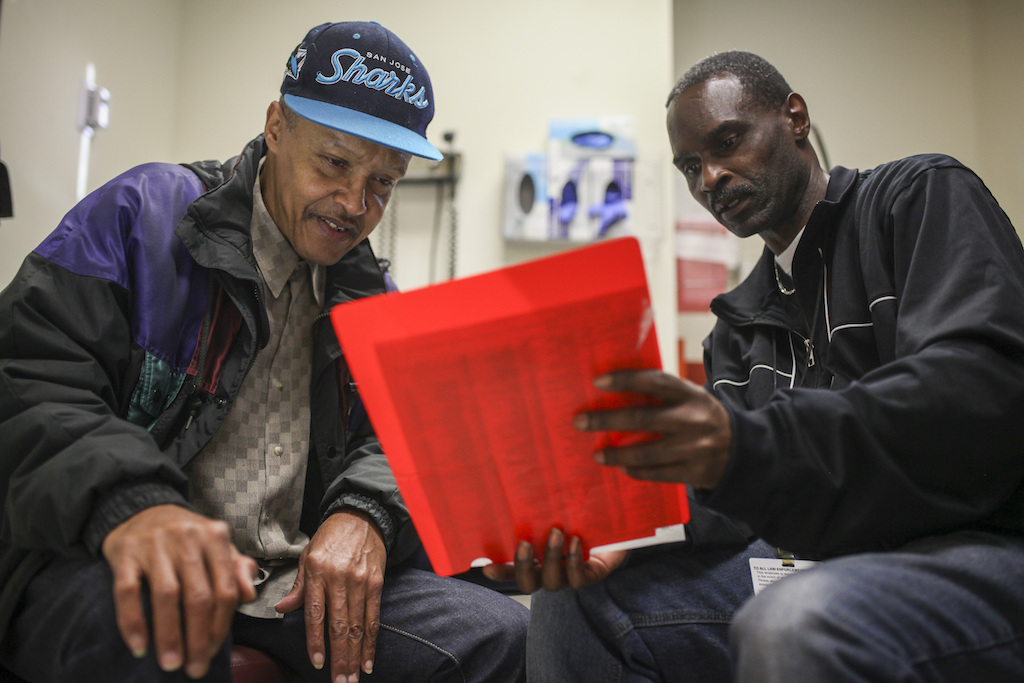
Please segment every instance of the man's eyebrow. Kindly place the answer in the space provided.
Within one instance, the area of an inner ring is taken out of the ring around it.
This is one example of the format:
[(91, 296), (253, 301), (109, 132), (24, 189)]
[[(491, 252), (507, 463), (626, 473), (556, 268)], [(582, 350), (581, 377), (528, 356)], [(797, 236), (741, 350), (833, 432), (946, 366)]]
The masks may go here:
[(400, 178), (404, 177), (407, 173), (409, 164), (412, 159), (411, 155), (400, 151), (398, 158), (392, 164), (388, 164), (383, 170)]
[(693, 158), (697, 155), (690, 153), (686, 153), (673, 158), (672, 163), (677, 169), (686, 161), (691, 158)]
[[(351, 158), (356, 159), (362, 158), (358, 151), (345, 141), (334, 139), (332, 138), (325, 141), (326, 147), (332, 150), (334, 154)], [(383, 164), (378, 168), (379, 172), (384, 172), (403, 177), (407, 172), (408, 161), (404, 166), (398, 159), (393, 163)], [(406, 153), (399, 152), (400, 158), (404, 160)]]
[[(708, 144), (720, 138), (729, 133), (743, 129), (747, 126), (745, 122), (734, 119), (730, 119), (720, 123), (701, 137), (701, 144)], [(689, 158), (699, 156), (694, 153), (685, 153), (673, 158), (673, 165), (677, 167), (683, 162)]]
[(737, 119), (731, 119), (722, 122), (707, 134), (707, 139), (713, 140), (720, 138), (726, 134), (745, 129), (749, 127), (749, 123), (745, 121)]
[(399, 179), (403, 178), (407, 175), (408, 171), (408, 166), (403, 167), (397, 164), (383, 170), (388, 173), (389, 173)]

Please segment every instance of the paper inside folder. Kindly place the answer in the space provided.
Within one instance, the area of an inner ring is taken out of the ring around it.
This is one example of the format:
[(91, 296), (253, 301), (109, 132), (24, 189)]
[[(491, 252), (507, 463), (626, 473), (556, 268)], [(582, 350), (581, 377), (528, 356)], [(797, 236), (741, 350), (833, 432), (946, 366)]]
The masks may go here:
[(646, 537), (608, 544), (591, 548), (590, 553), (596, 553), (632, 549), (662, 544), (684, 541), (686, 537), (684, 523), (657, 528), (654, 535)]

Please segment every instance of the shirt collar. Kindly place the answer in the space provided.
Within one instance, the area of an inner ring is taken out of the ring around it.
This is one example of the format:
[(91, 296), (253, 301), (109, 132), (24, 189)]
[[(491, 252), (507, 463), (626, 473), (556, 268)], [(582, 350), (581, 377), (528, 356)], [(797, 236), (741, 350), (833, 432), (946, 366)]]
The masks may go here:
[[(260, 173), (257, 173), (253, 194), (253, 207), (250, 228), (254, 257), (268, 289), (275, 298), (279, 297), (294, 270), (301, 262), (299, 257), (283, 234), (274, 222), (265, 205), (260, 185)], [(323, 308), (325, 287), (325, 268), (318, 264), (309, 264), (314, 296), (318, 306)]]
[(788, 275), (792, 276), (792, 266), (796, 250), (802, 236), (803, 236), (805, 228), (801, 228), (788, 247), (782, 253), (775, 257), (775, 259), (781, 269)]

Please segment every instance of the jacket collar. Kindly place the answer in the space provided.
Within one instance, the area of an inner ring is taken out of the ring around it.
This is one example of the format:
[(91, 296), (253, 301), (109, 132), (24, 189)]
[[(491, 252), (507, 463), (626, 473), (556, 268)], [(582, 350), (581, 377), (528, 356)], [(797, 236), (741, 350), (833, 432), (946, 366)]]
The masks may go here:
[(226, 271), (232, 276), (247, 279), (258, 279), (252, 252), (249, 228), (252, 213), (253, 189), (260, 160), (267, 151), (262, 134), (250, 142), (238, 156), (224, 163), (212, 161), (185, 164), (202, 182), (206, 191), (189, 205), (186, 215), (176, 228), (176, 232), (198, 264), (208, 268)]
[[(255, 290), (262, 299), (263, 283), (258, 271), (252, 249), (250, 226), (253, 207), (253, 189), (260, 161), (266, 153), (264, 138), (260, 135), (249, 143), (238, 156), (224, 163), (213, 161), (186, 164), (202, 181), (206, 191), (190, 204), (186, 214), (176, 227), (175, 232), (196, 262), (203, 267), (225, 273), (229, 278), (223, 281), (233, 292), (232, 296), (240, 312), (251, 328), (258, 344), (262, 345), (269, 334), (269, 324), (264, 306), (254, 307), (255, 299), (248, 292)], [(363, 240), (336, 264), (327, 268), (325, 314), (335, 304), (386, 291), (384, 277), (367, 240)], [(340, 353), (333, 332), (324, 338), (332, 357)]]
[[(718, 318), (737, 324), (747, 324), (761, 322), (784, 324), (787, 318), (783, 296), (778, 290), (775, 278), (774, 254), (765, 246), (760, 258), (748, 276), (732, 290), (714, 298), (711, 303), (711, 310)], [(807, 276), (808, 264), (813, 262), (816, 252), (828, 249), (839, 223), (835, 219), (848, 201), (859, 175), (857, 170), (838, 166), (831, 170), (825, 198), (819, 201), (812, 212), (794, 257), (793, 272), (799, 290)]]
[[(266, 153), (265, 139), (260, 135), (247, 144), (240, 155), (226, 162), (201, 162), (187, 165), (202, 181), (207, 191), (190, 205), (186, 216), (175, 230), (199, 264), (209, 268), (222, 270), (236, 277), (258, 281), (259, 277), (252, 253), (250, 230), (253, 200), (253, 188), (260, 161)], [(384, 279), (368, 241), (364, 240), (336, 264), (327, 268), (326, 298), (328, 305), (386, 291)]]

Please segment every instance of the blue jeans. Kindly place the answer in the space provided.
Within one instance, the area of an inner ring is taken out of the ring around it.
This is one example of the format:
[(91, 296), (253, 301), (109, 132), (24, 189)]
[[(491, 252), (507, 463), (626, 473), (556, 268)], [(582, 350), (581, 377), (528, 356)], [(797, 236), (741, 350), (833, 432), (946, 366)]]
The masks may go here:
[(767, 683), (858, 681), (1024, 682), (1024, 539), (977, 532), (962, 532), (919, 540), (896, 551), (853, 555), (828, 561), (784, 578), (753, 597), (747, 558), (775, 556), (772, 548), (759, 541), (744, 549), (687, 552), (686, 546), (651, 549), (597, 585), (584, 590), (534, 594), (527, 648), (527, 679), (533, 683), (676, 681)]
[[(454, 578), (441, 577), (423, 570), (389, 568), (385, 578), (374, 672), (359, 679), (371, 682), (410, 681), (440, 681), (463, 682), (522, 681), (528, 610), (519, 603), (491, 589)], [(152, 648), (147, 656), (136, 661), (117, 632), (111, 590), (112, 574), (105, 560), (54, 561), (35, 578), (23, 597), (14, 621), (0, 649), (0, 664), (32, 683), (76, 682), (159, 683), (190, 680), (180, 671), (168, 674), (158, 668)], [(303, 681), (329, 682), (329, 665), (317, 672), (307, 660), (303, 614), (299, 610), (280, 620), (265, 620), (236, 615), (230, 640), (268, 652), (301, 675)], [(228, 642), (213, 661), (205, 683), (231, 683)]]
[(961, 532), (918, 540), (894, 552), (857, 554), (828, 561), (812, 569), (801, 571), (766, 588), (736, 615), (731, 636), (738, 680), (745, 683), (794, 681), (937, 682), (982, 681), (986, 683), (1024, 682), (1024, 538), (980, 532)]
[(759, 540), (748, 547), (718, 547), (694, 552), (686, 542), (631, 551), (628, 562), (602, 582), (582, 590), (540, 591), (533, 595), (527, 649), (527, 672), (530, 683), (627, 683), (654, 681), (705, 683), (729, 680), (728, 628), (737, 609), (753, 596), (748, 560), (752, 557), (775, 557), (775, 549)]

